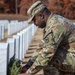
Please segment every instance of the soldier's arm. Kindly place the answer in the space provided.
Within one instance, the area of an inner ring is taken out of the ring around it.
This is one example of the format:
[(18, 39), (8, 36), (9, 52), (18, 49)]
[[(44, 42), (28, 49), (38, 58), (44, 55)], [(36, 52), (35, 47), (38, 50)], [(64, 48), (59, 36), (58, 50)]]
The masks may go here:
[[(64, 37), (65, 35), (65, 31), (64, 27), (58, 24), (57, 25), (53, 27), (51, 31), (48, 31), (47, 37), (46, 35), (44, 38), (46, 48), (44, 48), (40, 51), (38, 56), (36, 60), (33, 65), (34, 67), (35, 65), (35, 68), (31, 70), (31, 74), (29, 75), (34, 75), (43, 68), (48, 65), (48, 61), (49, 63), (50, 61), (53, 57), (60, 43)], [(55, 30), (55, 28), (56, 28), (56, 29)]]
[(32, 68), (29, 75), (34, 75), (46, 66), (47, 66), (48, 62), (50, 59), (50, 57), (51, 59), (54, 54), (53, 51), (46, 50), (50, 48), (45, 48), (39, 52), (38, 56), (32, 66)]
[(39, 47), (39, 48), (36, 49), (38, 50), (35, 50), (32, 56), (26, 64), (26, 65), (22, 67), (22, 69), (21, 73), (24, 73), (32, 66), (39, 54), (39, 52), (42, 48), (43, 47)]

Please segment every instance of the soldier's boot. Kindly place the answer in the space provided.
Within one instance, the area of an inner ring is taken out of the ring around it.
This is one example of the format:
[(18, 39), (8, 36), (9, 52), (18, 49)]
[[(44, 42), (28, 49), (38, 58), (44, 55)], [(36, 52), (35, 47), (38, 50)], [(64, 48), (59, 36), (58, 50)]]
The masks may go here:
[(44, 68), (44, 75), (58, 75), (58, 71), (55, 67), (47, 66), (48, 67)]
[(71, 73), (59, 72), (59, 75), (75, 75), (75, 74)]
[(71, 74), (74, 75), (75, 75), (75, 73)]

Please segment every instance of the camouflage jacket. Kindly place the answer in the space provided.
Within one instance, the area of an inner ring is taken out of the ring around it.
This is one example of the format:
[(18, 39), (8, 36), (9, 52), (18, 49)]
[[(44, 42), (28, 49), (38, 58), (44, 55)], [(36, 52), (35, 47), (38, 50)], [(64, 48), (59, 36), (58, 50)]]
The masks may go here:
[[(47, 22), (46, 27), (44, 29), (44, 33), (43, 37), (44, 43), (44, 48), (41, 50), (36, 50), (31, 59), (34, 63), (34, 65), (33, 63), (34, 69), (31, 70), (31, 74), (29, 75), (35, 75), (35, 73), (36, 73), (46, 66), (49, 65), (50, 60), (52, 60), (52, 58), (55, 58), (52, 56), (56, 55), (57, 59), (61, 60), (60, 61), (59, 66), (60, 64), (60, 63), (64, 65), (64, 63), (68, 65), (72, 65), (73, 68), (75, 66), (75, 62), (74, 58), (75, 54), (74, 55), (75, 51), (75, 28), (74, 24), (67, 19), (61, 16), (55, 14), (51, 14), (48, 19)], [(53, 60), (54, 61), (55, 63), (55, 60)], [(75, 68), (74, 71), (75, 73)], [(62, 68), (63, 70), (63, 67)]]

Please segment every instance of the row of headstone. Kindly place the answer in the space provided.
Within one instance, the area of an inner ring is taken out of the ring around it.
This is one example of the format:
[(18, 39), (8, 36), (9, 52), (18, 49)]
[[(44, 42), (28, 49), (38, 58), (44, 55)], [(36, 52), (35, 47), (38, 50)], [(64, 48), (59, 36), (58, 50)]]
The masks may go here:
[[(33, 30), (35, 34), (35, 32), (37, 28), (38, 27), (36, 27), (33, 25), (32, 25), (28, 27), (19, 33), (16, 34), (18, 35), (20, 39), (19, 40), (20, 44), (19, 45), (20, 49), (19, 47), (20, 51), (19, 49), (20, 54), (19, 52), (19, 58), (18, 59), (22, 60), (24, 57), (25, 52), (26, 54), (26, 50), (28, 50), (29, 45), (31, 42), (33, 35)], [(36, 28), (35, 29), (35, 30), (32, 29)], [(16, 51), (16, 53), (17, 53), (17, 52)], [(17, 57), (16, 56), (16, 58), (17, 58)]]
[(3, 38), (4, 40), (4, 27), (5, 29), (4, 25), (0, 25), (0, 42)]
[(16, 34), (18, 35), (13, 35), (13, 37), (12, 38), (8, 38), (6, 43), (0, 43), (0, 75), (7, 75), (7, 65), (9, 62), (11, 58), (11, 56), (12, 58), (14, 54), (15, 55), (15, 59), (20, 59), (21, 61), (24, 57), (25, 52), (26, 54), (26, 50), (27, 50), (30, 43), (34, 34), (32, 33), (36, 33), (35, 32), (37, 28), (36, 26), (32, 25), (28, 27), (18, 33)]
[(28, 50), (29, 45), (31, 42), (33, 36), (37, 28), (36, 26), (32, 24), (33, 25), (28, 26), (27, 28), (23, 30), (18, 33), (16, 34), (18, 35), (13, 35), (13, 38), (8, 38), (7, 42), (9, 43), (9, 60), (10, 62), (10, 58), (14, 55), (15, 55), (15, 58), (18, 59), (22, 60), (24, 57), (24, 53), (25, 55), (27, 48)]
[[(28, 25), (27, 22), (28, 21), (18, 22), (18, 20), (10, 20), (12, 21), (4, 20), (0, 20), (0, 42), (3, 38), (4, 40), (4, 33), (5, 29), (6, 29), (11, 30), (7, 32), (10, 33), (12, 32), (10, 31), (15, 32), (19, 30)], [(18, 27), (17, 24), (16, 25), (16, 27), (14, 24), (13, 27), (12, 28), (8, 26), (11, 22), (11, 24), (14, 23), (15, 24), (16, 23), (18, 23), (19, 26)], [(21, 26), (20, 27), (20, 25), (21, 25)], [(8, 28), (9, 28), (10, 29), (8, 29)]]
[(11, 21), (8, 25), (8, 35), (11, 35), (23, 29), (27, 26), (28, 26), (28, 22), (26, 21), (21, 22), (15, 21)]

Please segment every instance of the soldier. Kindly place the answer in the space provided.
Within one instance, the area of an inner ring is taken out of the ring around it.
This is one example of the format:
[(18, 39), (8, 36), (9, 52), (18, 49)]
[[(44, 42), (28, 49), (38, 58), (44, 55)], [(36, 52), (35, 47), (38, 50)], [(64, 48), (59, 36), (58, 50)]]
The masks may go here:
[(33, 55), (32, 57), (22, 69), (22, 74), (19, 75), (23, 75), (27, 73), (25, 73), (33, 64), (34, 68), (32, 68), (30, 73), (27, 75), (34, 75), (42, 69), (43, 69), (44, 73), (43, 75), (51, 75), (55, 75), (55, 73), (53, 74), (51, 72), (57, 69), (58, 69), (59, 73), (59, 74), (56, 75), (60, 75), (70, 75), (74, 74), (75, 70), (75, 27), (73, 23), (67, 19), (59, 15), (54, 14), (50, 11), (47, 8), (41, 1), (38, 1), (36, 2), (31, 6), (27, 12), (30, 17), (28, 21), (29, 22), (33, 21), (35, 25), (39, 27), (39, 28), (43, 28), (44, 29), (43, 38), (44, 44), (42, 49), (40, 50), (36, 50), (36, 51)]

